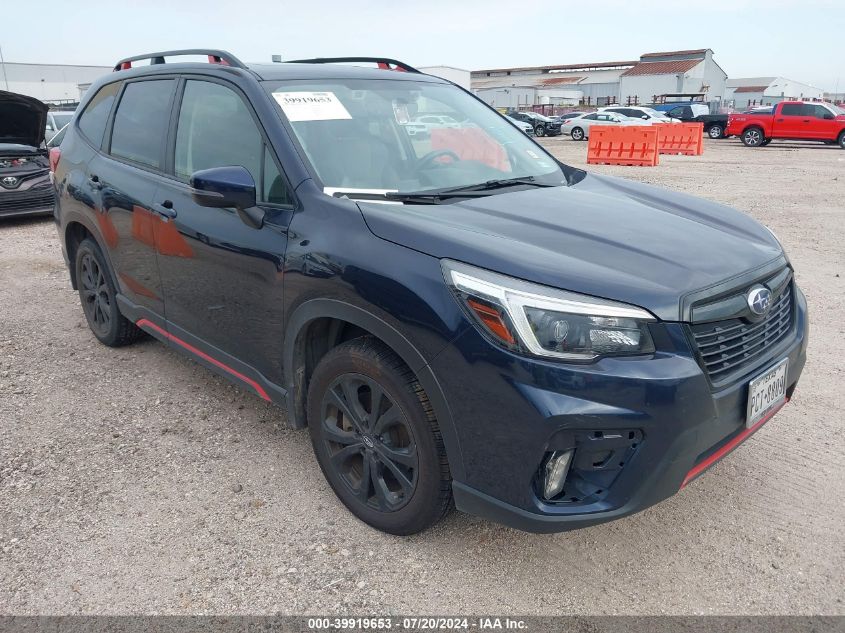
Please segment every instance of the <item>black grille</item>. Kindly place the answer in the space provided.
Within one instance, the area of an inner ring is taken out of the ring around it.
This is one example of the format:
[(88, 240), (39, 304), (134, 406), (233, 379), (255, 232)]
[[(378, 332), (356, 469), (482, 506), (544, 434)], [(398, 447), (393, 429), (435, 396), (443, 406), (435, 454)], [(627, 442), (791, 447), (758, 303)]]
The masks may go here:
[(793, 319), (792, 298), (792, 283), (790, 282), (775, 300), (769, 313), (762, 321), (751, 323), (739, 318), (709, 323), (698, 324), (691, 326), (695, 343), (697, 347), (704, 367), (712, 382), (719, 382), (738, 371), (751, 366), (763, 358), (770, 349), (784, 338), (791, 328)]
[(19, 191), (5, 192), (0, 189), (0, 213), (8, 212), (34, 210), (53, 206), (54, 196), (52, 187), (40, 187), (40, 188), (23, 191)]

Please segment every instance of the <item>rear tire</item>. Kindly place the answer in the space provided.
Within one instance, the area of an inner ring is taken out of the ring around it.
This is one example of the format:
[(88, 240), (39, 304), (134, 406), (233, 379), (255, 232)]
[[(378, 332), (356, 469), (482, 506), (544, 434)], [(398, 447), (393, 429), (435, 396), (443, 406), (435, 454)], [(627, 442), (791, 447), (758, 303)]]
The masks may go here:
[(76, 278), (80, 299), (87, 322), (92, 332), (101, 343), (111, 347), (119, 347), (133, 343), (143, 335), (143, 331), (121, 314), (116, 300), (117, 290), (107, 263), (98, 244), (87, 237), (77, 247), (75, 261)]
[(314, 451), (323, 474), (339, 499), (355, 516), (376, 529), (396, 535), (408, 535), (424, 530), (445, 516), (452, 507), (451, 478), (441, 434), (428, 398), (411, 370), (386, 345), (371, 337), (364, 337), (346, 342), (331, 350), (320, 360), (310, 380), (307, 402), (308, 425)]
[(578, 127), (572, 128), (571, 135), (572, 139), (576, 141), (580, 141), (584, 140), (585, 136), (583, 128)]
[(709, 138), (714, 139), (720, 139), (724, 137), (724, 127), (720, 124), (713, 124), (707, 130)]
[(760, 147), (763, 143), (765, 137), (761, 128), (754, 126), (743, 131), (741, 138), (743, 144), (749, 147)]

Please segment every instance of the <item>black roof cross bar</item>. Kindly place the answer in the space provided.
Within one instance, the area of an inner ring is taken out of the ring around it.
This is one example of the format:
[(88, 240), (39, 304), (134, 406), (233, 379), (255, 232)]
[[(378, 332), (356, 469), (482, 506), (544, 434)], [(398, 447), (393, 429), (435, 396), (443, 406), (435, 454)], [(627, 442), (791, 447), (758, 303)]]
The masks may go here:
[(335, 57), (333, 58), (319, 58), (292, 60), (288, 60), (288, 63), (328, 64), (333, 63), (368, 62), (377, 64), (379, 68), (421, 74), (419, 70), (403, 62), (391, 58), (373, 57)]
[(114, 71), (126, 70), (132, 67), (132, 62), (149, 59), (151, 65), (166, 64), (165, 58), (170, 57), (196, 55), (203, 55), (208, 57), (209, 63), (213, 63), (225, 65), (243, 69), (248, 67), (232, 54), (222, 50), (212, 49), (185, 49), (160, 52), (138, 55), (122, 59), (114, 66)]

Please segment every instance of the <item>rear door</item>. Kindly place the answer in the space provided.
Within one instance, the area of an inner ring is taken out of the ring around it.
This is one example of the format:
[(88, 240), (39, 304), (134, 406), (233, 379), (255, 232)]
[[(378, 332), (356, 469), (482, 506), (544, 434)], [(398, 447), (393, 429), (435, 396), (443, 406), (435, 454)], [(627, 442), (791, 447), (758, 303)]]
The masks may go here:
[(156, 237), (163, 218), (152, 208), (154, 196), (164, 170), (167, 131), (176, 87), (176, 78), (143, 79), (124, 83), (104, 144), (105, 153), (98, 154), (90, 163), (89, 183), (98, 191), (101, 202), (99, 210), (101, 227), (108, 246), (121, 294), (142, 311), (143, 316), (157, 320), (164, 316), (164, 304), (156, 251)]
[[(171, 215), (166, 233), (157, 248), (166, 304), (165, 308), (170, 332), (228, 365), (234, 358), (272, 381), (280, 381), (283, 335), (283, 271), (288, 228), (293, 212), (293, 195), (254, 111), (236, 86), (211, 78), (185, 78), (182, 84), (172, 120), (168, 154), (170, 180), (159, 188), (155, 198), (159, 208), (169, 208)], [(244, 166), (255, 180), (258, 205), (265, 210), (264, 226), (258, 230), (244, 223), (234, 209), (201, 207), (193, 201), (188, 183), (192, 174), (199, 170), (230, 165)], [(241, 367), (238, 371), (249, 375), (249, 369)]]

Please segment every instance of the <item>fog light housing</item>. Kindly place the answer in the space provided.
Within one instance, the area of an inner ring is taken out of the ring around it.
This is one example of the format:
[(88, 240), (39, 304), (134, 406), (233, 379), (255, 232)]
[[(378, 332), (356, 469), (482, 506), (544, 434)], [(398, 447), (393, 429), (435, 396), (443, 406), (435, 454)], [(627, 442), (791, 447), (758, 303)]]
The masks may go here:
[(574, 453), (574, 449), (563, 451), (555, 451), (549, 458), (546, 463), (543, 490), (543, 495), (546, 500), (551, 500), (563, 491), (564, 485), (572, 460)]

